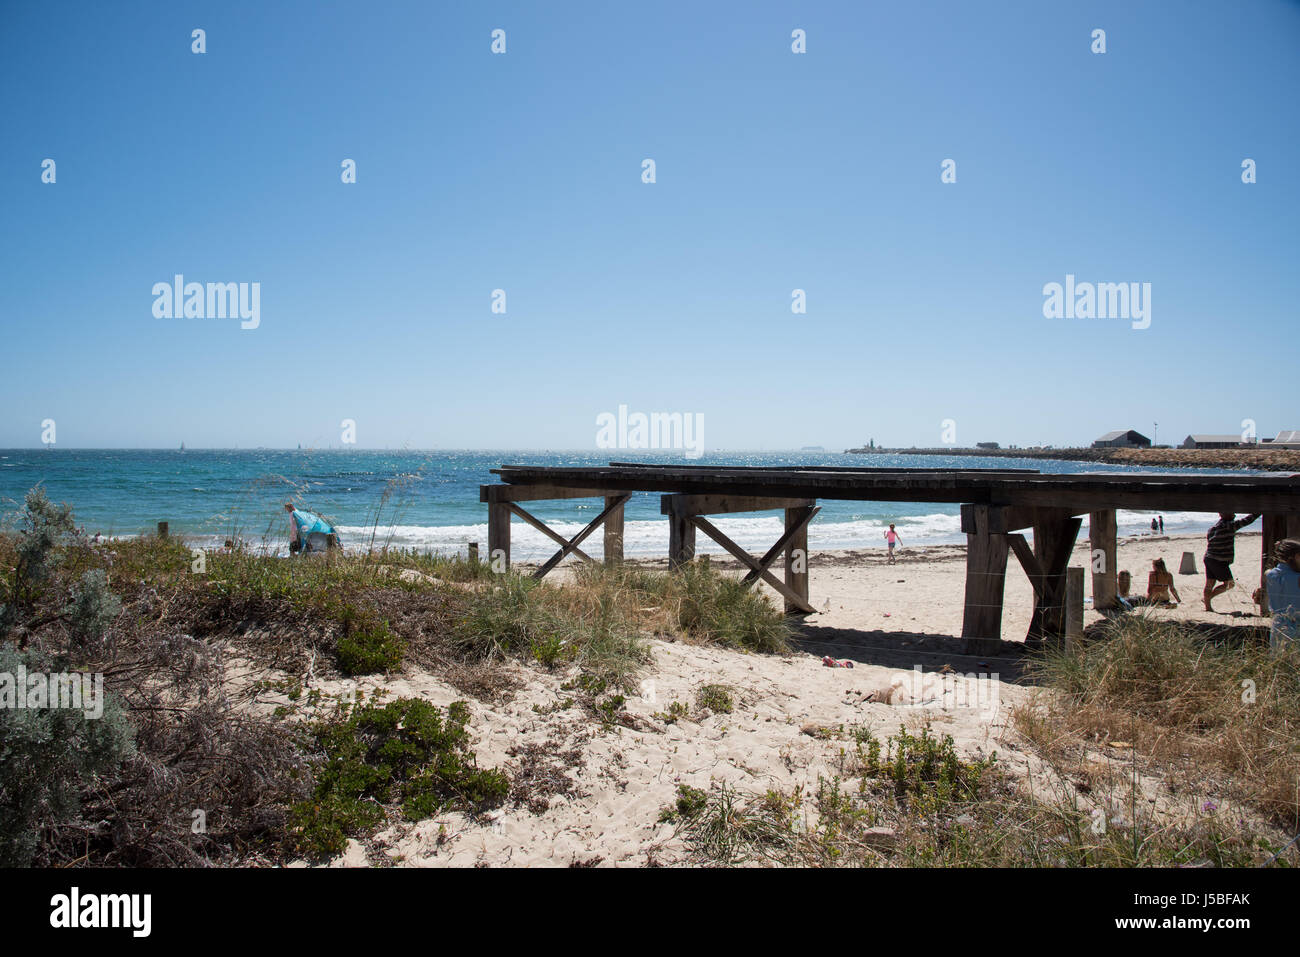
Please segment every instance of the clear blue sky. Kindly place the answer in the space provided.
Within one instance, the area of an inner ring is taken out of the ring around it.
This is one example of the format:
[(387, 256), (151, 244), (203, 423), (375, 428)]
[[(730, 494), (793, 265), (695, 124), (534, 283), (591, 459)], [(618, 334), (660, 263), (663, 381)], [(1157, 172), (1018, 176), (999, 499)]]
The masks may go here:
[[(1299, 426), (1296, 292), (1300, 212), (1300, 4), (1284, 2), (759, 3), (14, 3), (0, 4), (0, 447), (40, 445), (42, 419), (56, 420), (60, 447), (338, 445), (341, 419), (355, 419), (359, 446), (592, 448), (601, 411), (702, 413), (708, 448), (939, 444), (942, 419), (956, 420), (958, 442), (1071, 444), (1129, 426), (1172, 442), (1192, 431), (1234, 432), (1251, 417), (1264, 435)], [(151, 287), (179, 272), (192, 281), (261, 282), (261, 328), (242, 331), (234, 320), (155, 319)], [(1151, 282), (1153, 323), (1044, 319), (1042, 287), (1070, 273), (1082, 280)], [(808, 314), (791, 314), (792, 289), (807, 290)], [(507, 314), (490, 313), (492, 289), (507, 290)], [(490, 53), (492, 29), (506, 29), (507, 54)], [(940, 183), (940, 162), (957, 161), (957, 184)], [(339, 182), (344, 158), (357, 161), (357, 184)], [(792, 29), (806, 30), (808, 53), (791, 53)], [(1258, 183), (1241, 183), (1242, 159), (1256, 160)], [(207, 53), (191, 54), (192, 29), (206, 30)], [(1092, 29), (1106, 30), (1107, 53), (1090, 52)], [(641, 183), (642, 159), (655, 159), (658, 182)], [(57, 183), (41, 183), (43, 159), (57, 161)]]

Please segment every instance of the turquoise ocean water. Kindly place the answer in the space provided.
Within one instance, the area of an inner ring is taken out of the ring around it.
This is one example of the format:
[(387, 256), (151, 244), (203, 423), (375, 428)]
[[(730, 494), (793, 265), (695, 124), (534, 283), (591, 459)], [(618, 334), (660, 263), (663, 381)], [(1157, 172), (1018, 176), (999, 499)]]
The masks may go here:
[[(504, 464), (600, 466), (611, 461), (682, 462), (681, 456), (647, 451), (603, 452), (306, 450), (86, 450), (53, 448), (0, 450), (0, 510), (13, 512), (28, 489), (42, 483), (53, 500), (70, 503), (87, 531), (122, 536), (152, 531), (159, 520), (204, 548), (235, 536), (277, 552), (284, 550), (288, 528), (281, 504), (291, 498), (333, 519), (349, 548), (375, 543), (453, 553), (478, 540), (486, 551), (486, 506), (479, 503), (478, 485), (496, 481), (489, 469)], [(818, 549), (881, 548), (887, 523), (895, 522), (905, 545), (962, 542), (957, 505), (822, 501), (823, 508), (810, 530), (810, 546)], [(1056, 472), (1139, 471), (1133, 468), (1076, 462), (898, 454), (865, 456), (826, 452), (707, 453), (689, 464), (889, 466), (937, 468), (1023, 467)], [(625, 549), (628, 556), (664, 557), (669, 533), (655, 494), (635, 494), (626, 512)], [(775, 512), (721, 517), (716, 523), (740, 544), (762, 550), (780, 536), (782, 516)], [(575, 534), (601, 509), (594, 499), (531, 503), (527, 508), (562, 533)], [(517, 560), (536, 560), (555, 551), (552, 543), (518, 521), (512, 529), (512, 549)], [(1203, 532), (1214, 518), (1198, 513), (1164, 512), (1166, 532)], [(1152, 513), (1120, 512), (1120, 534), (1147, 531)], [(600, 534), (595, 534), (588, 552), (600, 556)], [(701, 551), (719, 551), (701, 537)]]

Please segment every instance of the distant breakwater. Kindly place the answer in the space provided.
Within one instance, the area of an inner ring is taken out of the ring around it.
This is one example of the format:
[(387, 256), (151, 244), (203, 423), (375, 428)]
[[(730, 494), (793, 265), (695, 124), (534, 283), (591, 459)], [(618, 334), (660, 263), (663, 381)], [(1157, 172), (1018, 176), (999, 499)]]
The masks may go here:
[(1124, 465), (1282, 471), (1300, 471), (1300, 450), (1256, 448), (1252, 449), (1181, 449), (1043, 448), (972, 449), (948, 447), (932, 448), (864, 448), (845, 449), (848, 454), (888, 454), (962, 456), (977, 457), (1085, 461)]

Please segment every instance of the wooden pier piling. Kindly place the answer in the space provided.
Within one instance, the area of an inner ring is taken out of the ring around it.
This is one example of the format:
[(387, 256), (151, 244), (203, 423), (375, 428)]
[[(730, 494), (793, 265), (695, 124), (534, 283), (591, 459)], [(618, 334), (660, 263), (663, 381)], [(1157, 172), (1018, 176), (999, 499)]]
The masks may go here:
[(1084, 616), (1084, 586), (1085, 576), (1084, 569), (1080, 567), (1072, 567), (1066, 569), (1065, 598), (1065, 621), (1064, 634), (1065, 646), (1068, 650), (1082, 637)]
[(1090, 559), (1093, 605), (1094, 610), (1100, 611), (1113, 609), (1118, 604), (1117, 571), (1117, 520), (1115, 510), (1092, 511), (1089, 517)]
[(604, 500), (608, 513), (605, 520), (603, 533), (604, 561), (606, 565), (611, 567), (622, 563), (624, 556), (624, 502), (618, 500), (619, 496), (606, 496)]

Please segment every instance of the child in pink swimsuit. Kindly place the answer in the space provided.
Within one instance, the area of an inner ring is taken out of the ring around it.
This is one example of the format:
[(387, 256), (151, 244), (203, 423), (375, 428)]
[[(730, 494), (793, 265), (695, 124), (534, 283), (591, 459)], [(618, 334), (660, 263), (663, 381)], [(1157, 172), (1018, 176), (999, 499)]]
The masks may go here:
[(887, 532), (883, 533), (888, 545), (888, 558), (889, 564), (893, 564), (895, 560), (895, 554), (894, 552), (896, 544), (901, 544), (901, 539), (898, 535), (895, 529), (895, 525), (891, 523)]

